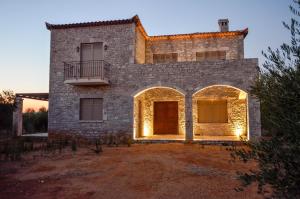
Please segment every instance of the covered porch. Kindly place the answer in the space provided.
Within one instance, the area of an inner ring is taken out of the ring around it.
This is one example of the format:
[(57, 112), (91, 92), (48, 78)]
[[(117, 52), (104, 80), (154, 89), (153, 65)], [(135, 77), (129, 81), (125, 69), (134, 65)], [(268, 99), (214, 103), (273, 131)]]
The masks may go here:
[[(23, 132), (23, 100), (26, 99), (31, 99), (44, 101), (48, 101), (49, 97), (49, 93), (16, 93), (15, 106), (16, 106), (13, 113), (13, 134), (16, 136), (22, 136)], [(44, 137), (48, 135), (44, 133), (43, 134), (39, 134), (39, 136), (43, 136)]]

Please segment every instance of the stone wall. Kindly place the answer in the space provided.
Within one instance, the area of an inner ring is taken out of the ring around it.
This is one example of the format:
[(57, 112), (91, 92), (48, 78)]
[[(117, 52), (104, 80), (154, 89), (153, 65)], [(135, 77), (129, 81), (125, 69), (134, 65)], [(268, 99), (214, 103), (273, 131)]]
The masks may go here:
[[(94, 27), (59, 29), (51, 30), (50, 80), (49, 107), (49, 122), (48, 130), (50, 134), (64, 132), (79, 134), (86, 136), (95, 136), (102, 133), (113, 132), (126, 132), (132, 134), (134, 121), (134, 96), (139, 92), (147, 88), (156, 87), (169, 87), (179, 91), (185, 95), (184, 101), (185, 105), (185, 130), (187, 139), (193, 139), (192, 95), (201, 89), (213, 85), (229, 85), (247, 91), (258, 73), (257, 69), (258, 63), (257, 59), (233, 59), (222, 61), (184, 62), (160, 64), (134, 64), (136, 59), (135, 54), (136, 45), (135, 24), (124, 24), (122, 25), (113, 25)], [(75, 86), (64, 83), (64, 66), (63, 62), (76, 61), (80, 61), (80, 51), (77, 50), (81, 43), (88, 43), (91, 42), (103, 42), (107, 47), (103, 54), (104, 60), (111, 64), (109, 71), (109, 85), (105, 86)], [(94, 97), (103, 98), (103, 121), (93, 122), (85, 122), (79, 120), (79, 112), (80, 98), (96, 98)], [(249, 97), (248, 103), (249, 107), (249, 123), (251, 136), (260, 136), (260, 118), (259, 103), (254, 97)], [(240, 48), (241, 42), (233, 41), (226, 41), (230, 47), (233, 42), (236, 48)], [(222, 47), (222, 45), (215, 45), (215, 48)], [(187, 43), (183, 45), (191, 45)], [(185, 60), (181, 57), (181, 61)], [(241, 51), (240, 58), (242, 58)]]
[[(247, 95), (242, 91), (238, 90), (234, 88), (223, 86), (214, 86), (205, 89), (193, 95), (193, 130), (195, 135), (208, 136), (213, 136), (220, 135), (225, 136), (229, 135), (231, 136), (235, 135), (237, 129), (240, 129), (239, 132), (242, 136), (247, 136), (247, 110), (246, 99)], [(198, 123), (197, 102), (199, 100), (215, 100), (213, 99), (223, 100), (227, 100), (228, 123)]]
[(135, 35), (135, 63), (140, 64), (144, 64), (145, 62), (145, 39), (144, 37), (138, 28), (136, 28)]
[[(178, 131), (180, 135), (184, 135), (185, 133), (185, 118), (184, 105), (185, 107), (184, 96), (180, 93), (172, 89), (164, 88), (153, 88), (142, 93), (135, 97), (135, 110), (134, 114), (135, 126), (137, 134), (136, 133), (137, 137), (144, 136), (152, 136), (154, 133), (153, 129), (154, 109), (154, 102), (157, 101), (177, 101), (178, 103), (178, 124), (179, 128)], [(138, 101), (140, 101), (141, 105), (141, 109), (142, 121), (137, 117), (139, 116), (138, 109)], [(139, 125), (146, 128), (146, 129), (143, 128), (139, 130), (138, 127)], [(139, 124), (139, 122), (143, 123)], [(143, 131), (141, 132), (138, 131)], [(149, 131), (147, 132), (144, 131)]]
[[(185, 94), (185, 130), (187, 139), (192, 139), (193, 135), (192, 114), (192, 95), (201, 89), (213, 85), (230, 85), (241, 89), (247, 91), (250, 85), (254, 80), (257, 73), (257, 59), (244, 59), (242, 60), (232, 60), (212, 62), (189, 62), (166, 64), (154, 64), (146, 65), (134, 64), (114, 65), (115, 70), (110, 75), (110, 85), (106, 86), (92, 86), (90, 87), (65, 85), (61, 76), (55, 76), (56, 82), (59, 86), (50, 90), (49, 113), (49, 133), (54, 132), (65, 132), (67, 131), (88, 136), (92, 136), (108, 132), (133, 132), (133, 125), (134, 95), (147, 88), (163, 86), (176, 89)], [(99, 122), (83, 122), (79, 120), (79, 101), (81, 97), (103, 97), (104, 113), (103, 121)], [(259, 102), (250, 96), (249, 101), (249, 119), (250, 133), (251, 137), (260, 135), (260, 127)], [(62, 67), (58, 72), (64, 73)]]
[[(119, 126), (111, 129), (111, 125), (118, 121), (121, 123), (125, 121), (130, 122), (129, 113), (115, 114), (110, 113), (117, 113), (120, 108), (113, 103), (117, 100), (119, 105), (130, 103), (130, 100), (122, 98), (122, 93), (116, 93), (114, 88), (117, 82), (123, 80), (117, 76), (120, 67), (125, 66), (125, 64), (134, 63), (135, 33), (135, 24), (124, 24), (122, 25), (113, 25), (94, 27), (59, 29), (51, 30), (50, 74), (49, 93), (49, 132), (56, 132), (69, 131), (75, 133), (92, 135), (104, 131), (120, 131), (123, 127)], [(103, 53), (103, 59), (111, 64), (109, 70), (110, 81), (113, 81), (109, 86), (74, 86), (64, 83), (64, 62), (80, 61), (80, 51), (77, 50), (81, 43), (89, 43), (92, 42), (102, 42), (108, 47)], [(103, 98), (104, 109), (102, 122), (83, 122), (79, 120), (79, 103), (80, 99), (85, 97), (91, 98), (96, 97)]]
[(178, 53), (178, 62), (191, 61), (196, 61), (196, 52), (213, 51), (226, 51), (226, 59), (244, 59), (244, 48), (243, 44), (244, 36), (235, 36), (233, 37), (209, 38), (200, 38), (182, 39), (170, 40), (172, 39), (164, 40), (157, 40), (153, 41), (147, 40), (146, 43), (146, 63), (153, 63), (153, 54), (160, 53), (164, 54), (165, 53)]

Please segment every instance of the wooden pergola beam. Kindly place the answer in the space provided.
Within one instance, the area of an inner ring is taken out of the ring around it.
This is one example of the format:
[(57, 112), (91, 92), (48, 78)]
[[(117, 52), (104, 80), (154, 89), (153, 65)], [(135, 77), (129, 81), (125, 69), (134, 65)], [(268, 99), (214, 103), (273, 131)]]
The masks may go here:
[(16, 93), (16, 97), (31, 99), (46, 101), (48, 101), (49, 95), (49, 93)]

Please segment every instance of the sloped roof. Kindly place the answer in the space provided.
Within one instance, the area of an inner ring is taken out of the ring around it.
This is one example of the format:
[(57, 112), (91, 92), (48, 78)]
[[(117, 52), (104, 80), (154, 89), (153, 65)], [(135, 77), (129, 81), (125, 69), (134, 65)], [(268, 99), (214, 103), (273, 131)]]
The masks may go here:
[(128, 24), (135, 23), (137, 27), (141, 32), (146, 39), (149, 40), (153, 41), (157, 40), (176, 39), (180, 39), (199, 38), (220, 37), (224, 37), (233, 36), (244, 35), (242, 36), (246, 37), (248, 33), (248, 28), (242, 30), (223, 32), (200, 32), (184, 34), (163, 35), (149, 36), (148, 35), (145, 30), (137, 14), (131, 18), (127, 19), (113, 20), (104, 21), (86, 22), (79, 23), (63, 24), (55, 24), (45, 23), (48, 30), (57, 29), (65, 29), (72, 28), (87, 27), (100, 26), (109, 25), (113, 25)]
[(80, 23), (62, 24), (51, 24), (46, 22), (46, 26), (48, 30), (57, 29), (78, 28), (76, 27), (90, 27), (95, 26), (110, 25), (127, 24), (134, 23), (138, 20), (139, 20), (137, 15), (134, 16), (134, 17), (127, 19), (113, 20), (103, 21), (85, 22)]
[(149, 36), (149, 40), (155, 41), (156, 40), (176, 39), (182, 39), (201, 38), (205, 38), (218, 37), (222, 37), (235, 36), (242, 35), (245, 37), (247, 36), (248, 32), (248, 28), (247, 28), (243, 30), (232, 31), (222, 32), (200, 32), (184, 34), (165, 35)]

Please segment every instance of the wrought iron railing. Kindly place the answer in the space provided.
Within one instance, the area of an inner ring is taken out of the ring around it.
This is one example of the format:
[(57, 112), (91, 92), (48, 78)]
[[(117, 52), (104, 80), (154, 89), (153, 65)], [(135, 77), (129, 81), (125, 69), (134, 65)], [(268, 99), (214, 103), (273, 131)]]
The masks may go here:
[(93, 60), (89, 61), (82, 61), (64, 62), (64, 80), (81, 79), (97, 79), (108, 80), (109, 70), (109, 68), (110, 64), (103, 60)]

